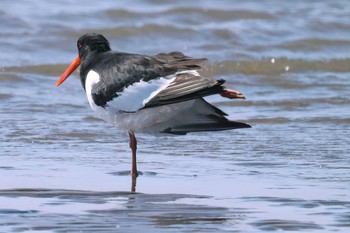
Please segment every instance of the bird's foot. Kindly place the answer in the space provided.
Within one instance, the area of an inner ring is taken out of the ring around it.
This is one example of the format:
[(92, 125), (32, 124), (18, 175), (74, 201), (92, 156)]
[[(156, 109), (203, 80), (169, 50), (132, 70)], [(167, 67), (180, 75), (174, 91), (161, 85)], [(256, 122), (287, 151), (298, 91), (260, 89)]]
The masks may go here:
[(245, 99), (245, 97), (241, 92), (234, 90), (228, 89), (224, 89), (224, 91), (220, 93), (220, 95), (226, 98), (233, 99)]

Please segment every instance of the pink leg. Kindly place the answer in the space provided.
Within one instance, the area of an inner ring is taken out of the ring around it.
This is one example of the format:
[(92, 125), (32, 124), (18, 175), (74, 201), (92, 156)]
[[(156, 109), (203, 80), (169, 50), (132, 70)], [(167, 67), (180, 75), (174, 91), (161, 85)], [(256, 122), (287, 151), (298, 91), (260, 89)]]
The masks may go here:
[(138, 176), (137, 168), (136, 155), (137, 145), (137, 141), (135, 136), (133, 132), (131, 131), (129, 131), (128, 134), (129, 134), (130, 142), (130, 146), (132, 153), (132, 165), (131, 176), (136, 177)]

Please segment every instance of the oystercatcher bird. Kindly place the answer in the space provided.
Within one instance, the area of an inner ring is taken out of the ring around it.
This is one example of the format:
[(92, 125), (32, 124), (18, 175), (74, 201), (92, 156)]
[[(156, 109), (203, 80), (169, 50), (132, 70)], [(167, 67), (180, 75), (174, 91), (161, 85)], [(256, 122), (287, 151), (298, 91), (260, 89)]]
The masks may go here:
[(196, 71), (200, 68), (199, 64), (208, 59), (204, 58), (193, 59), (179, 52), (163, 53), (151, 56), (112, 51), (106, 38), (100, 34), (92, 33), (81, 36), (77, 42), (77, 46), (79, 55), (56, 82), (57, 87), (66, 80), (80, 64), (80, 79), (87, 96), (88, 101), (92, 109), (99, 117), (121, 129), (125, 130), (129, 133), (130, 146), (132, 153), (132, 167), (131, 174), (134, 178), (138, 176), (136, 161), (137, 142), (134, 132), (151, 133), (165, 133), (183, 135), (190, 132), (226, 130), (240, 128), (250, 128), (248, 124), (229, 120), (225, 117), (226, 113), (206, 101), (202, 97), (217, 94), (230, 99), (241, 99), (245, 97), (238, 91), (227, 89), (223, 86), (225, 80), (216, 80), (202, 76)]

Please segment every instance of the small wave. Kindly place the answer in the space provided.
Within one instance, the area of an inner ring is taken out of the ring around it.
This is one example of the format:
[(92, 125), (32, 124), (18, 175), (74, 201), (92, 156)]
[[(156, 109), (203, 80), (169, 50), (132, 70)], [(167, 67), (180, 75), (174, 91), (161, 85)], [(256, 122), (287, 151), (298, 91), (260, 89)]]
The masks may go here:
[(195, 21), (200, 22), (197, 17), (210, 17), (211, 20), (224, 21), (238, 20), (247, 19), (274, 19), (275, 16), (267, 12), (254, 10), (242, 9), (222, 10), (224, 9), (212, 9), (208, 10), (207, 8), (180, 7), (170, 8), (171, 9), (148, 11), (132, 11), (123, 9), (119, 9), (107, 10), (106, 14), (112, 17), (116, 17), (121, 20), (133, 18), (138, 17), (150, 17), (154, 18), (154, 15), (157, 14), (157, 17), (162, 17), (162, 18), (171, 16), (172, 17), (177, 16), (180, 21), (184, 18), (183, 15), (195, 15), (197, 20)]
[(19, 76), (15, 74), (12, 74), (4, 73), (4, 69), (2, 69), (3, 74), (0, 74), (0, 83), (4, 82), (8, 82), (23, 83), (29, 82), (29, 80), (28, 80), (23, 77)]
[[(66, 69), (69, 64), (44, 64), (40, 65), (36, 65), (20, 66), (14, 66), (4, 67), (2, 68), (2, 72), (9, 73), (26, 73), (39, 74), (51, 76), (59, 76)], [(10, 78), (17, 75), (7, 74)], [(18, 78), (20, 77), (15, 77)]]
[(303, 122), (316, 123), (325, 123), (340, 124), (344, 124), (349, 125), (350, 123), (350, 118), (344, 118), (326, 117), (316, 117), (312, 118), (304, 118), (299, 120)]
[(1, 196), (22, 197), (38, 197), (45, 198), (64, 197), (69, 196), (73, 197), (80, 196), (84, 197), (93, 196), (119, 196), (128, 195), (131, 193), (129, 192), (119, 192), (115, 191), (107, 192), (91, 191), (77, 190), (55, 189), (9, 189), (7, 190), (0, 190), (0, 194)]
[(140, 12), (132, 11), (124, 9), (109, 9), (105, 11), (106, 15), (112, 18), (112, 19), (125, 20), (130, 19), (134, 19), (139, 16), (148, 15), (148, 14), (144, 12)]
[(171, 35), (184, 36), (188, 35), (189, 33), (193, 33), (196, 31), (190, 28), (182, 28), (170, 25), (153, 23), (148, 23), (150, 24), (145, 24), (129, 26), (122, 26), (115, 28), (106, 28), (104, 29), (102, 28), (98, 30), (101, 34), (106, 34), (110, 35), (111, 34), (120, 37), (126, 37), (137, 36), (139, 35), (144, 36), (145, 34), (149, 34), (153, 36), (155, 34), (159, 35), (160, 34), (166, 35), (167, 36)]
[(280, 124), (287, 123), (291, 121), (291, 119), (283, 117), (275, 117), (271, 118), (257, 118), (249, 119), (249, 122), (257, 124), (261, 123), (260, 124), (264, 123), (262, 124), (272, 124), (270, 123), (276, 124)]
[(267, 12), (251, 10), (243, 9), (222, 10), (220, 9), (211, 9), (209, 10), (205, 8), (185, 8), (179, 7), (181, 8), (175, 8), (162, 12), (162, 14), (167, 15), (171, 14), (178, 15), (186, 15), (193, 14), (202, 15), (208, 17), (209, 17), (213, 20), (224, 21), (238, 20), (247, 19), (274, 19), (275, 17)]
[[(325, 20), (313, 20), (310, 24), (311, 28), (315, 30), (328, 33), (336, 31), (341, 32), (341, 33), (350, 31), (350, 26), (348, 22), (347, 21), (343, 21), (331, 20), (323, 21)], [(343, 17), (339, 15), (338, 18), (342, 18), (347, 16), (345, 15), (343, 15)]]
[(345, 47), (349, 47), (350, 45), (350, 41), (348, 40), (330, 39), (326, 39), (310, 38), (308, 39), (294, 40), (294, 41), (277, 46), (278, 47), (294, 51), (297, 50), (309, 51), (318, 50), (324, 48), (330, 49), (330, 47), (340, 47), (344, 46)]
[(278, 219), (268, 219), (264, 220), (260, 220), (252, 223), (254, 226), (264, 231), (296, 231), (310, 229), (308, 230), (324, 229), (321, 226), (312, 222), (305, 222), (288, 220)]
[(257, 124), (279, 124), (292, 123), (290, 122), (297, 123), (318, 123), (337, 124), (343, 124), (348, 125), (350, 122), (350, 118), (346, 118), (326, 117), (306, 117), (296, 118), (276, 117), (270, 117), (268, 118), (251, 118), (248, 123)]
[(183, 198), (198, 198), (202, 199), (211, 197), (204, 195), (178, 194), (152, 194), (134, 193), (123, 191), (97, 191), (83, 190), (61, 189), (57, 189), (35, 188), (19, 188), (17, 189), (6, 189), (0, 190), (0, 196), (13, 197), (28, 197), (51, 198), (58, 198), (56, 197), (67, 199), (71, 198), (73, 201), (80, 197), (81, 198), (97, 197), (101, 198), (105, 198), (122, 196), (127, 197), (131, 196), (135, 198), (139, 198), (143, 200), (154, 201), (160, 202), (165, 201), (172, 200), (172, 201)]
[(0, 93), (0, 100), (5, 100), (9, 99), (13, 97), (13, 95), (9, 94), (4, 94)]
[(350, 58), (339, 59), (323, 60), (313, 60), (293, 59), (289, 59), (285, 57), (278, 58), (265, 58), (260, 60), (256, 60), (234, 61), (230, 60), (214, 63), (209, 64), (202, 69), (204, 72), (211, 73), (218, 71), (221, 73), (232, 73), (237, 72), (249, 75), (269, 75), (285, 73), (290, 72), (307, 72), (316, 71), (339, 72), (350, 72)]
[(315, 104), (324, 105), (328, 104), (331, 105), (338, 105), (336, 106), (342, 105), (342, 106), (346, 105), (350, 105), (350, 99), (349, 99), (345, 97), (332, 97), (328, 98), (324, 97), (325, 98), (301, 98), (282, 100), (267, 100), (269, 101), (262, 100), (252, 101), (248, 100), (240, 102), (225, 101), (215, 102), (218, 104), (222, 106), (243, 106), (266, 107), (270, 107), (291, 108), (295, 108), (306, 107), (312, 105), (317, 105)]

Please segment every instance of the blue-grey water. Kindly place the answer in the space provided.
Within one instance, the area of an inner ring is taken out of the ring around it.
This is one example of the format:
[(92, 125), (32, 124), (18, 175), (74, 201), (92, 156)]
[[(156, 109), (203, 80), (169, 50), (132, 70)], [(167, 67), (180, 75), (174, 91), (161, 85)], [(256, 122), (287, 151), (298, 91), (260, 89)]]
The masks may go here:
[[(350, 5), (349, 1), (260, 1), (256, 0), (242, 1), (161, 1), (157, 0), (133, 1), (73, 1), (69, 0), (51, 1), (1, 0), (0, 8), (0, 232), (267, 232), (272, 231), (305, 232), (350, 232), (350, 222)], [(100, 32), (108, 38), (113, 49), (144, 54), (155, 54), (161, 52), (181, 51), (190, 56), (210, 58), (201, 71), (204, 76), (227, 79), (227, 86), (242, 92), (248, 97), (245, 101), (232, 101), (216, 96), (207, 99), (230, 114), (231, 119), (244, 121), (252, 125), (251, 129), (189, 134), (185, 136), (156, 136), (139, 134), (138, 167), (143, 174), (137, 179), (136, 193), (131, 193), (131, 179), (128, 173), (131, 167), (131, 158), (127, 134), (94, 117), (76, 73), (59, 88), (55, 87), (55, 83), (68, 64), (77, 56), (76, 39), (87, 32)]]

